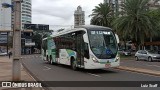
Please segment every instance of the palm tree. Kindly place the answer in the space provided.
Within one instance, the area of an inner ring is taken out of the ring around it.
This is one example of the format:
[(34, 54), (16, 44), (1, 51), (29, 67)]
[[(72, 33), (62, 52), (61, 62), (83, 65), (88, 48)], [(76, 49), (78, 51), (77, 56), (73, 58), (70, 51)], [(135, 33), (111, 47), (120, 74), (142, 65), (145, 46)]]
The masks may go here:
[[(157, 31), (157, 35), (159, 35), (160, 33), (160, 8), (151, 10), (150, 11), (148, 14), (152, 17), (150, 18), (155, 19), (153, 20), (158, 22), (156, 22), (157, 24), (157, 25), (153, 27), (157, 27), (154, 29)], [(150, 38), (150, 42), (152, 42), (153, 41), (153, 37), (151, 36)], [(151, 50), (153, 50), (152, 44), (150, 47)]]
[(94, 12), (89, 16), (93, 17), (91, 19), (91, 24), (93, 25), (97, 25), (111, 27), (111, 23), (113, 19), (113, 14), (114, 16), (113, 11), (114, 10), (112, 10), (110, 5), (107, 3), (99, 3), (101, 4), (97, 4), (99, 5), (94, 7), (96, 8), (92, 10)]
[(149, 7), (147, 5), (149, 1), (150, 0), (126, 0), (126, 2), (122, 5), (123, 9), (124, 16), (122, 16), (118, 18), (113, 22), (114, 28), (116, 28), (118, 34), (119, 34), (124, 37), (128, 37), (128, 36), (133, 39), (135, 39), (136, 44), (136, 48), (137, 47), (141, 45), (143, 46), (144, 45), (144, 41), (146, 37), (148, 37), (156, 35), (156, 31), (154, 30), (158, 27), (153, 27), (158, 24), (157, 23), (155, 19), (151, 19), (153, 18), (148, 14), (150, 10), (148, 9)]

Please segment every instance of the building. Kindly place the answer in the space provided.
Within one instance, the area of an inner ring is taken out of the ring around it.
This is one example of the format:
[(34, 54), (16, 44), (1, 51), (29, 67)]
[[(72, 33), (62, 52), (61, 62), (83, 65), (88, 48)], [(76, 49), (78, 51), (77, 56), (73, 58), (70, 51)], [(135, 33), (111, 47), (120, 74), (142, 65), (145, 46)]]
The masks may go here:
[(150, 0), (149, 4), (147, 4), (151, 7), (148, 8), (153, 9), (158, 9), (156, 8), (160, 7), (160, 0)]
[[(23, 0), (23, 1), (21, 5), (21, 27), (22, 31), (24, 28), (24, 24), (31, 24), (32, 22), (32, 5), (31, 0)], [(12, 12), (12, 27), (14, 23), (14, 15)], [(14, 0), (12, 0), (12, 1), (13, 1)]]
[[(160, 0), (149, 0), (148, 7), (149, 5), (149, 9), (158, 9), (156, 8), (160, 7)], [(119, 7), (119, 11), (122, 11), (122, 5), (127, 1), (125, 0), (118, 0)]]
[(6, 3), (11, 4), (11, 1), (9, 0), (0, 0), (0, 30), (11, 30), (11, 8), (4, 8), (2, 7), (2, 3)]
[[(49, 25), (43, 24), (24, 24), (24, 28), (23, 32), (21, 36), (22, 36), (21, 42), (23, 43), (21, 43), (22, 49), (22, 54), (27, 54), (40, 53), (42, 43), (41, 39), (42, 41), (43, 36), (44, 36), (49, 33), (51, 33), (51, 31), (49, 29)], [(37, 33), (32, 33), (35, 32)], [(34, 37), (37, 36), (36, 38)]]
[(2, 4), (5, 3), (11, 4), (11, 0), (0, 0), (0, 52), (8, 52), (8, 46), (7, 41), (8, 43), (8, 37), (7, 39), (8, 35), (8, 32), (6, 31), (11, 30), (11, 8), (4, 8), (3, 9)]
[(21, 34), (21, 45), (22, 49), (21, 47), (21, 53), (24, 54), (33, 54), (34, 52), (34, 50), (35, 42), (32, 41), (33, 35), (33, 30), (24, 30)]
[[(22, 4), (21, 5), (21, 30), (23, 30), (21, 37), (22, 35), (22, 54), (30, 54), (32, 52), (30, 48), (32, 48), (35, 44), (32, 40), (33, 31), (28, 30), (30, 31), (25, 30), (25, 33), (24, 30), (24, 24), (31, 24), (32, 22), (31, 23), (32, 19), (31, 21), (32, 15), (32, 10), (31, 6), (32, 8), (31, 0), (23, 0)], [(8, 45), (8, 30), (13, 30), (14, 22), (14, 13), (13, 13), (11, 8), (3, 8), (1, 4), (0, 6), (0, 31), (1, 29), (0, 34), (0, 49), (2, 49), (6, 51), (8, 51), (8, 47), (5, 46), (9, 46)], [(0, 0), (0, 4), (5, 3), (12, 4), (13, 6), (13, 3), (11, 3), (15, 0)], [(4, 47), (6, 47), (7, 50), (4, 49)], [(13, 35), (11, 34), (10, 34), (11, 36)]]
[(123, 7), (121, 6), (127, 1), (125, 0), (120, 0), (118, 1), (119, 7), (119, 11), (121, 12)]
[[(35, 42), (32, 41), (33, 34), (33, 30), (24, 30), (24, 25), (27, 24), (31, 24), (32, 22), (31, 23), (32, 19), (32, 5), (31, 0), (23, 0), (23, 2), (21, 4), (21, 30), (23, 30), (23, 32), (21, 34), (21, 45), (22, 49), (21, 47), (21, 53), (24, 54), (32, 54), (33, 53), (33, 49), (35, 45)], [(14, 16), (12, 12), (12, 26), (14, 23)]]
[[(119, 12), (121, 12), (120, 16), (123, 15), (123, 11), (122, 7), (123, 9), (122, 5), (127, 1), (125, 0), (104, 0), (104, 3), (108, 3), (112, 8), (112, 11), (113, 9), (114, 13)], [(150, 2), (148, 4), (150, 9), (158, 9), (156, 8), (160, 7), (160, 0), (150, 0)]]
[(24, 24), (31, 24), (32, 22), (31, 23), (32, 19), (32, 5), (31, 0), (23, 0), (23, 2), (21, 8), (22, 12), (21, 16), (22, 24), (22, 29), (24, 29)]
[[(12, 4), (14, 3), (10, 3), (15, 0), (0, 0), (0, 5), (1, 3), (0, 8), (0, 29), (7, 30), (11, 30), (12, 27), (13, 29), (14, 19), (14, 14), (11, 9), (12, 8), (4, 8), (2, 7), (2, 3), (5, 3)], [(31, 0), (23, 0), (22, 4), (21, 5), (21, 28), (22, 26), (21, 30), (22, 29), (24, 28), (24, 24), (31, 24), (32, 22), (31, 23), (32, 19), (32, 7)]]
[(78, 6), (76, 11), (75, 9), (74, 16), (74, 26), (85, 25), (85, 12), (83, 11), (82, 10), (81, 6)]
[(111, 8), (115, 14), (116, 16), (119, 9), (119, 0), (104, 0), (104, 3), (108, 3), (111, 7)]

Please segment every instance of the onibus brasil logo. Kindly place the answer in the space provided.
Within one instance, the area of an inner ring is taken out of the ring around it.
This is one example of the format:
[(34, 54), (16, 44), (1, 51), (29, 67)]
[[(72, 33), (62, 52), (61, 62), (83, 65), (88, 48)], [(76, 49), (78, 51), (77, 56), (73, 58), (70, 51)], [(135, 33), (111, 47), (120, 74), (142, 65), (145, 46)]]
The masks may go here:
[(26, 87), (42, 87), (42, 84), (41, 83), (33, 82), (2, 82), (2, 87), (7, 87), (8, 88), (12, 87), (16, 88), (20, 88), (23, 87), (21, 88)]

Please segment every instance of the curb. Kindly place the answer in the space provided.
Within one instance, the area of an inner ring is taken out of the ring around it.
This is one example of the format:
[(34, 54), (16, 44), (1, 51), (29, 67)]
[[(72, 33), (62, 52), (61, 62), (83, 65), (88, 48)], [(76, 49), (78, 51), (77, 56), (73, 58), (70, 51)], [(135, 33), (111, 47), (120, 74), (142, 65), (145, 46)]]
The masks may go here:
[(130, 67), (122, 66), (118, 66), (120, 67), (116, 67), (116, 69), (125, 70), (135, 72), (147, 74), (156, 76), (160, 76), (160, 71), (151, 70), (147, 69), (138, 68)]

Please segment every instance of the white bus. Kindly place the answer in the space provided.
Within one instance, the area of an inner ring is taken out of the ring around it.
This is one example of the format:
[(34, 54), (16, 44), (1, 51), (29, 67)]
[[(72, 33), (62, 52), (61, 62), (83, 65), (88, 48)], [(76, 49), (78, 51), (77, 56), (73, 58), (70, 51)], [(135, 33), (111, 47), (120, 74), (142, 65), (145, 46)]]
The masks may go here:
[(55, 63), (59, 64), (70, 65), (73, 70), (76, 70), (77, 68), (92, 69), (101, 69), (105, 68), (116, 67), (120, 65), (120, 58), (118, 54), (118, 47), (119, 39), (117, 35), (109, 28), (107, 27), (97, 26), (91, 25), (87, 26), (83, 25), (85, 26), (80, 26), (76, 28), (70, 30), (66, 30), (58, 32), (56, 35), (52, 35), (49, 37), (43, 39), (42, 48), (42, 58), (47, 61), (51, 64)]

